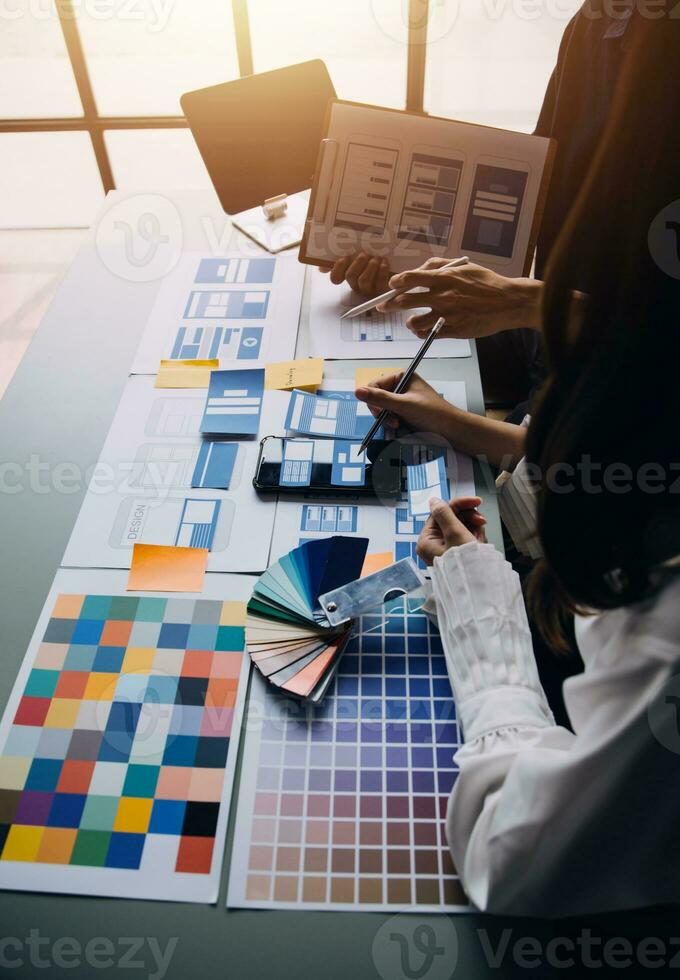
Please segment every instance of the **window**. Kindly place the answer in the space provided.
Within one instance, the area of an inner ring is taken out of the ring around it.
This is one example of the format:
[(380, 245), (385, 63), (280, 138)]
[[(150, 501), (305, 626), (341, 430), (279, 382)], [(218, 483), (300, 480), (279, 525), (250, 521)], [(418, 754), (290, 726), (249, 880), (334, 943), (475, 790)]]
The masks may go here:
[(102, 4), (102, 11), (108, 10), (108, 16), (97, 15), (97, 5), (79, 4), (77, 20), (98, 110), (101, 114), (112, 116), (181, 114), (179, 98), (184, 92), (237, 78), (239, 74), (232, 11), (228, 0), (172, 0), (164, 3), (140, 3), (120, 5), (120, 13), (115, 17), (115, 5)]
[(85, 132), (23, 132), (0, 134), (0, 211), (4, 228), (87, 227), (103, 200), (103, 190), (91, 141)]
[(462, 0), (458, 3), (446, 1), (432, 4), (428, 35), (428, 50), (424, 108), (434, 114), (489, 125), (531, 132), (535, 126), (546, 86), (554, 66), (561, 37), (570, 18), (580, 5), (580, 0), (564, 0), (559, 4), (525, 4), (503, 0)]
[(105, 191), (114, 187), (171, 189), (208, 186), (208, 177), (182, 115), (179, 100), (183, 92), (249, 74), (318, 57), (326, 62), (339, 97), (525, 130), (533, 128), (564, 28), (579, 0), (547, 5), (510, 0), (174, 0), (158, 3), (115, 0), (16, 0), (0, 5), (0, 186), (2, 223), (7, 227), (89, 225)]
[[(406, 101), (406, 40), (404, 27), (399, 17), (401, 0), (376, 3), (371, 0), (343, 0), (334, 4), (317, 0), (249, 0), (248, 8), (255, 71), (262, 71), (317, 58), (325, 61), (339, 97), (350, 100), (384, 105), (403, 109)], [(380, 16), (381, 8), (390, 7), (394, 15), (385, 20)]]
[(116, 187), (125, 190), (170, 190), (210, 188), (210, 179), (191, 134), (188, 129), (165, 129), (143, 130), (112, 130), (105, 134), (105, 140), (111, 163)]
[(56, 11), (47, 4), (37, 5), (31, 14), (28, 3), (18, 4), (4, 4), (0, 13), (0, 118), (50, 117), (59, 116), (82, 116), (82, 107)]

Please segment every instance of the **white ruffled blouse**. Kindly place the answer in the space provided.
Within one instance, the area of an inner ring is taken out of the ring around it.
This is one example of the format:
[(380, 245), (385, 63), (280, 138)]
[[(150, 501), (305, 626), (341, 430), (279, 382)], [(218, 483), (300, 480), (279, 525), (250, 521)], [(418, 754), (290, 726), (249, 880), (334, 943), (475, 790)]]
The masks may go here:
[(586, 672), (565, 682), (565, 704), (576, 734), (556, 725), (540, 683), (518, 575), (492, 545), (473, 542), (450, 550), (433, 562), (430, 607), (435, 606), (464, 741), (455, 758), (460, 771), (449, 802), (447, 821), (448, 842), (465, 890), (478, 908), (496, 912), (554, 917), (680, 901), (680, 793), (680, 678), (671, 679), (680, 668), (680, 575), (647, 603), (576, 620), (577, 638)]

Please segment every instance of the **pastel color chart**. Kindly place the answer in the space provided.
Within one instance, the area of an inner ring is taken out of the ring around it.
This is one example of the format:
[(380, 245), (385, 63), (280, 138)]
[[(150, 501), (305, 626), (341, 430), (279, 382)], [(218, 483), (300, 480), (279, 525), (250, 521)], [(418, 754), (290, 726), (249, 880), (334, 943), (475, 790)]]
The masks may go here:
[(459, 745), (459, 733), (441, 642), (435, 628), (419, 610), (421, 600), (411, 599), (394, 604), (384, 616), (363, 616), (359, 632), (342, 656), (335, 681), (321, 706), (305, 705), (279, 694), (254, 674), (249, 703), (262, 723), (247, 728), (227, 905), (235, 907), (391, 910), (415, 907), (438, 912), (467, 909), (467, 901), (453, 866), (444, 835), (445, 808), (457, 773), (452, 759)]
[(0, 762), (0, 886), (198, 901), (216, 901), (226, 818), (237, 746), (231, 742), (247, 676), (247, 659), (244, 655), (244, 602), (172, 597), (60, 593), (48, 601), (49, 618), (40, 624), (3, 722)]

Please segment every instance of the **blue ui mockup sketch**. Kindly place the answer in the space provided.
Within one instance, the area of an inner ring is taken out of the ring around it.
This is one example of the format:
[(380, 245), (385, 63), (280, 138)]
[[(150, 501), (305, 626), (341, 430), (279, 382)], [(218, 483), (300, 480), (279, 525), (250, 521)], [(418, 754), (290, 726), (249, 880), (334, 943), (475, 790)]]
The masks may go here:
[(264, 389), (265, 373), (263, 368), (250, 370), (217, 370), (212, 372), (200, 432), (207, 434), (237, 435), (252, 436), (257, 435), (258, 431)]

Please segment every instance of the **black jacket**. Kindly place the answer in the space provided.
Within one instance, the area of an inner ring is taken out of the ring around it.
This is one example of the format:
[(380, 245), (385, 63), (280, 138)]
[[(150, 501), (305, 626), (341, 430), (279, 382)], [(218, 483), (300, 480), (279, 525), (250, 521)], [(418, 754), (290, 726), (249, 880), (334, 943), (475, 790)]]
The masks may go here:
[(622, 6), (599, 0), (587, 0), (567, 26), (560, 45), (558, 60), (547, 89), (535, 132), (540, 136), (554, 138), (558, 143), (552, 178), (537, 246), (535, 274), (538, 279), (543, 278), (548, 257), (568, 213), (585, 178), (607, 121), (622, 61), (635, 29), (636, 13), (627, 18), (609, 16), (607, 12)]

